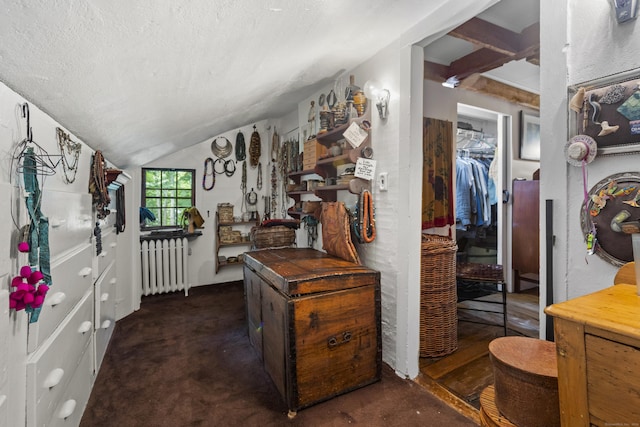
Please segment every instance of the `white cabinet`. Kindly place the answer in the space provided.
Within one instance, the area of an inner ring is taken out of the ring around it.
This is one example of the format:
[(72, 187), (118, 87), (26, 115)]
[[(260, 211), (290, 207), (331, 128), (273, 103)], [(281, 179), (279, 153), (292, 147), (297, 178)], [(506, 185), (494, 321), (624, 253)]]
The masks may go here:
[[(91, 384), (93, 371), (91, 363), (88, 367), (82, 365), (83, 358), (89, 357), (90, 363), (93, 359), (93, 307), (94, 299), (92, 290), (89, 286), (81, 300), (50, 337), (39, 346), (38, 350), (29, 356), (27, 363), (27, 426), (49, 425), (48, 420), (55, 416), (54, 412), (62, 404), (69, 391), (73, 376), (80, 375), (86, 378)], [(88, 399), (88, 394), (81, 399), (76, 401), (76, 405), (81, 412)]]
[(105, 354), (107, 347), (115, 326), (116, 280), (117, 282), (115, 261), (112, 261), (106, 268), (95, 283), (94, 287), (95, 313), (95, 341), (95, 370), (97, 374)]

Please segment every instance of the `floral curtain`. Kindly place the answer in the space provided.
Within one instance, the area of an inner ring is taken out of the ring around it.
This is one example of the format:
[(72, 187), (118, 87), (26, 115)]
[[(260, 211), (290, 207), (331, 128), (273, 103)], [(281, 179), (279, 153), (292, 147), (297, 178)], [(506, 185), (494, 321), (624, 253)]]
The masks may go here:
[(445, 121), (429, 118), (424, 118), (423, 123), (423, 183), (422, 206), (422, 229), (447, 226), (455, 223), (453, 208), (452, 174), (453, 166), (452, 160), (453, 156), (453, 122)]

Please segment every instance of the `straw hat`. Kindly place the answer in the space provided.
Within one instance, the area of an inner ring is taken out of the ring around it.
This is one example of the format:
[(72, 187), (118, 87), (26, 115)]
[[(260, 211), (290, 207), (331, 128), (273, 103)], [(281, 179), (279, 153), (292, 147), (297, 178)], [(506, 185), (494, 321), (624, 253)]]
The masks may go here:
[(587, 164), (592, 162), (595, 158), (597, 153), (597, 143), (593, 138), (587, 135), (576, 135), (569, 140), (565, 146), (565, 155), (567, 162), (575, 166), (582, 166), (583, 162)]

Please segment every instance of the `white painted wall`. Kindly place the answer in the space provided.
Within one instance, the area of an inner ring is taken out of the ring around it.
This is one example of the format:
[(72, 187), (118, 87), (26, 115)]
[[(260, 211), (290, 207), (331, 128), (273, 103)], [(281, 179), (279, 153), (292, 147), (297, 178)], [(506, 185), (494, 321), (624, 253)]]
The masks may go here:
[[(585, 262), (585, 245), (580, 226), (579, 213), (583, 198), (581, 169), (566, 164), (562, 150), (569, 137), (567, 127), (569, 112), (567, 101), (567, 86), (640, 67), (640, 32), (637, 21), (618, 25), (612, 12), (612, 2), (597, 0), (571, 0), (566, 3), (549, 0), (541, 0), (541, 62), (542, 66), (541, 83), (541, 129), (543, 144), (541, 152), (542, 173), (541, 178), (541, 218), (544, 218), (544, 200), (549, 199), (554, 201), (554, 228), (556, 241), (553, 250), (553, 262), (554, 300), (558, 302), (601, 289), (611, 285), (617, 268), (593, 255)], [(604, 178), (614, 173), (638, 170), (637, 164), (640, 157), (636, 154), (616, 157), (599, 157), (588, 166), (588, 189)], [(542, 241), (541, 248), (542, 267), (546, 268), (545, 253), (546, 247)], [(544, 289), (546, 281), (541, 277), (541, 302), (546, 296)], [(543, 220), (541, 231), (546, 226)]]
[[(24, 197), (17, 191), (18, 185), (23, 186), (23, 176), (16, 173), (17, 163), (13, 157), (20, 153), (14, 152), (15, 146), (26, 138), (26, 120), (21, 117), (21, 106), (26, 100), (4, 84), (0, 83), (0, 193), (4, 201), (0, 209), (0, 240), (4, 242), (0, 254), (0, 294), (11, 291), (10, 282), (21, 266), (28, 264), (27, 256), (16, 251), (17, 227), (27, 224)], [(50, 219), (50, 244), (52, 265), (64, 256), (70, 247), (92, 241), (94, 224), (91, 218), (91, 206), (75, 203), (84, 200), (88, 200), (88, 185), (91, 157), (94, 151), (85, 143), (70, 135), (73, 140), (82, 144), (75, 181), (69, 185), (64, 182), (62, 164), (57, 164), (55, 175), (37, 177), (43, 193), (42, 213)], [(4, 419), (0, 409), (0, 425), (17, 426), (25, 424), (26, 374), (28, 319), (24, 311), (8, 311), (8, 300), (2, 299), (7, 304), (0, 312), (9, 314), (0, 318), (0, 331), (7, 331), (7, 335), (2, 337), (3, 344), (0, 348), (0, 395), (7, 395), (8, 418)], [(33, 141), (49, 154), (51, 160), (55, 165), (59, 160), (60, 151), (56, 137), (56, 127), (63, 127), (29, 101), (30, 120), (33, 134)], [(119, 309), (123, 317), (133, 310), (128, 292), (132, 281), (131, 273), (132, 257), (131, 246), (119, 245), (118, 256), (128, 261), (118, 271), (118, 293)], [(56, 280), (54, 275), (50, 293), (55, 292)], [(59, 226), (54, 234), (52, 227), (56, 222)], [(108, 224), (112, 224), (114, 220), (110, 214)], [(68, 240), (63, 237), (52, 237), (62, 235), (69, 236)], [(71, 201), (67, 205), (59, 200)], [(126, 222), (131, 225), (131, 217)], [(5, 384), (2, 377), (8, 380)], [(130, 200), (128, 206), (132, 210)]]

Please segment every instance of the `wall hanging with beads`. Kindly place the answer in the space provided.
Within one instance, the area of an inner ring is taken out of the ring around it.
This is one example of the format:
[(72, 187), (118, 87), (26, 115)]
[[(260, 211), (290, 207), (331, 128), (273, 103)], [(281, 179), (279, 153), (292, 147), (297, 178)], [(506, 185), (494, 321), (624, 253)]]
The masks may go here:
[(570, 123), (570, 135), (584, 134), (594, 138), (598, 146), (598, 155), (610, 155), (640, 152), (640, 70), (638, 69), (578, 84), (569, 88), (569, 108), (572, 112)]
[(580, 215), (581, 228), (585, 239), (586, 250), (588, 255), (595, 254), (615, 266), (620, 266), (627, 262), (633, 261), (633, 252), (631, 235), (623, 232), (621, 225), (640, 220), (640, 174), (633, 172), (627, 172), (610, 175), (599, 182), (589, 190), (588, 196), (582, 205)]

